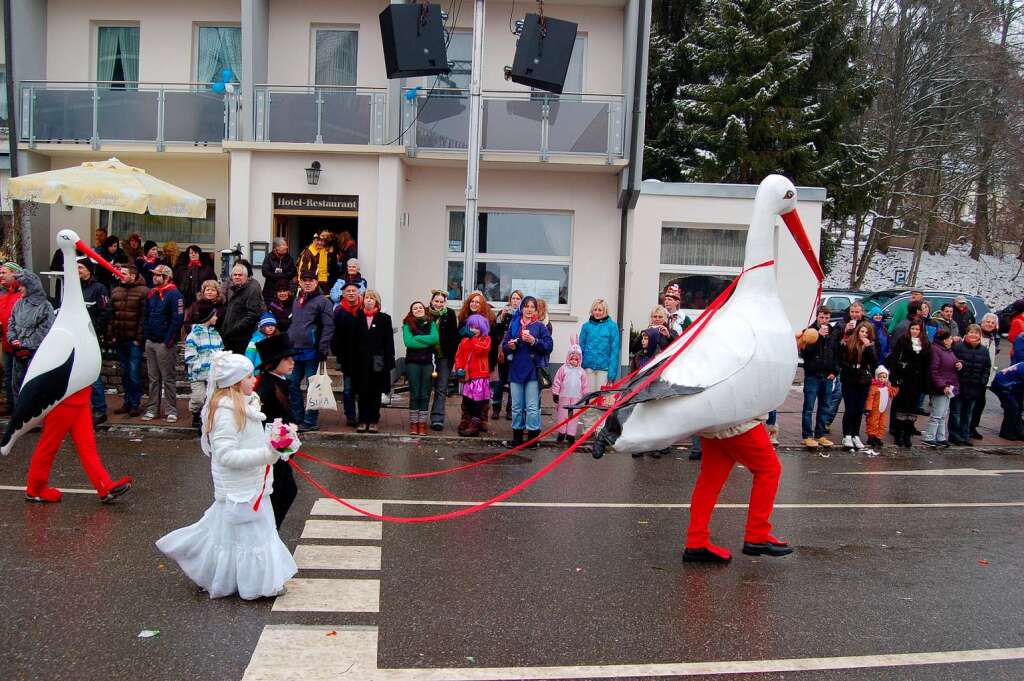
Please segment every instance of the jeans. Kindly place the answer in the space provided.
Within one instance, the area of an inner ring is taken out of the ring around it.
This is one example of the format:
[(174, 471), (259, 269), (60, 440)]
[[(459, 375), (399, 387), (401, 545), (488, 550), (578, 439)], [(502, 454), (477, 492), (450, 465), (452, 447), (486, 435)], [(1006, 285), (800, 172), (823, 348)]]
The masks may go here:
[(293, 415), (297, 421), (296, 425), (303, 425), (317, 427), (319, 412), (314, 410), (309, 412), (305, 411), (305, 401), (300, 387), (303, 380), (315, 374), (319, 365), (319, 359), (315, 358), (304, 360), (296, 360), (292, 373), (288, 376), (289, 396)]
[(91, 408), (94, 415), (107, 414), (107, 406), (105, 394), (105, 387), (101, 369), (101, 372), (94, 383), (91, 388)]
[(949, 428), (951, 438), (961, 441), (966, 441), (970, 440), (971, 427), (971, 421), (973, 414), (975, 400), (972, 398), (965, 398), (961, 395), (957, 395), (953, 399), (950, 407)]
[(118, 342), (116, 347), (122, 372), (122, 385), (124, 393), (124, 403), (135, 410), (141, 405), (142, 393), (141, 377), (140, 373), (143, 348), (132, 341), (127, 342)]
[(353, 378), (346, 374), (343, 378), (343, 407), (345, 415), (347, 421), (352, 422), (357, 422), (357, 414), (356, 399), (353, 386)]
[[(806, 439), (811, 437), (818, 438), (823, 437), (827, 429), (828, 417), (828, 407), (834, 385), (837, 381), (822, 376), (806, 375), (804, 379), (802, 418), (802, 438)], [(816, 401), (818, 406), (816, 420), (811, 423)]]
[[(177, 416), (176, 391), (176, 378), (175, 367), (177, 355), (177, 346), (169, 348), (163, 343), (147, 340), (145, 350), (149, 380), (149, 404), (146, 411), (159, 417), (162, 400), (166, 408), (167, 414)], [(161, 401), (161, 388), (163, 393), (163, 398)]]
[(431, 408), (430, 419), (431, 425), (443, 425), (445, 421), (445, 407), (448, 391), (448, 385), (451, 372), (451, 366), (446, 358), (437, 358), (436, 363), (437, 378), (433, 381), (433, 399)]
[(970, 427), (972, 432), (977, 431), (983, 413), (986, 406), (986, 389), (979, 397), (975, 399), (971, 418)]
[(518, 430), (539, 431), (541, 427), (540, 406), (540, 389), (537, 379), (524, 383), (511, 382), (510, 387), (512, 406), (512, 428)]
[(950, 403), (950, 398), (944, 394), (931, 396), (931, 409), (927, 427), (923, 437), (924, 440), (934, 442), (944, 442), (948, 440), (947, 429), (947, 419)]
[(501, 411), (505, 387), (509, 384), (508, 363), (499, 364), (497, 374), (497, 379), (490, 381), (492, 395), (491, 400), (491, 404), (494, 409), (499, 412)]
[(409, 406), (410, 411), (427, 411), (430, 401), (432, 374), (433, 369), (432, 364), (411, 363), (407, 361), (405, 367), (406, 374), (408, 379), (410, 395)]
[(843, 397), (842, 384), (838, 374), (833, 380), (832, 389), (827, 401), (827, 408), (825, 413), (826, 417), (826, 423), (830, 426), (834, 420), (838, 411), (839, 405)]
[(845, 408), (842, 426), (843, 436), (859, 437), (867, 397), (870, 385), (843, 384), (842, 390)]
[(4, 388), (8, 410), (13, 410), (14, 402), (13, 377), (14, 371), (14, 358), (13, 353), (5, 353), (3, 357), (4, 381)]

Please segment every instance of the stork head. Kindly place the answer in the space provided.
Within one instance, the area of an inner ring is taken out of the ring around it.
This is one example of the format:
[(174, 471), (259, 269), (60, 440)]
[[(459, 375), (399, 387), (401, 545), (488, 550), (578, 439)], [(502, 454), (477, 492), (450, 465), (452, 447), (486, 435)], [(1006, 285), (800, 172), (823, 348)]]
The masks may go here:
[(824, 274), (796, 208), (797, 200), (797, 193), (795, 187), (790, 180), (780, 175), (770, 175), (761, 182), (757, 194), (757, 200), (766, 202), (770, 212), (781, 217), (819, 282), (824, 279)]
[(66, 253), (70, 251), (73, 253), (77, 251), (90, 258), (109, 271), (120, 280), (125, 281), (127, 280), (118, 269), (101, 256), (90, 246), (79, 238), (76, 232), (70, 229), (63, 229), (58, 232), (57, 237), (57, 243), (59, 248)]

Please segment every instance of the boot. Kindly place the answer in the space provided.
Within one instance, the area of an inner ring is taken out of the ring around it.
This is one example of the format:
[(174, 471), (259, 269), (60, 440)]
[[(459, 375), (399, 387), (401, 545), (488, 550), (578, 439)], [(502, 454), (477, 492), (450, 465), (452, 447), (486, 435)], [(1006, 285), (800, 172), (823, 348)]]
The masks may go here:
[(511, 422), (512, 418), (512, 413), (511, 398), (506, 405), (505, 414), (505, 419)]
[(478, 437), (481, 432), (481, 419), (474, 417), (470, 419), (469, 425), (463, 436), (468, 437)]
[(62, 492), (58, 489), (46, 486), (42, 486), (35, 488), (27, 487), (25, 491), (25, 497), (26, 501), (41, 503), (57, 503), (61, 501), (62, 497)]
[(201, 412), (197, 412), (192, 415), (192, 428), (200, 429), (202, 424), (201, 421)]
[(425, 410), (419, 411), (418, 434), (421, 435), (427, 435), (428, 433), (429, 412)]
[(492, 404), (492, 408), (490, 416), (491, 420), (497, 420), (500, 418), (501, 414), (500, 404)]
[(566, 438), (566, 434), (564, 433), (558, 433), (557, 437), (556, 438), (556, 443), (560, 445), (564, 442)]
[(508, 449), (513, 449), (521, 445), (524, 441), (523, 437), (524, 433), (524, 429), (512, 429), (513, 434), (512, 439), (503, 443)]
[[(529, 430), (527, 439), (532, 440), (539, 437), (542, 431), (539, 430)], [(526, 447), (529, 449), (538, 449), (540, 445), (539, 440)]]
[(481, 416), (479, 420), (480, 424), (479, 431), (481, 433), (485, 433), (489, 431), (489, 415), (490, 413), (485, 404), (481, 411)]
[(411, 411), (409, 419), (409, 435), (419, 435), (420, 433), (419, 424), (419, 415), (418, 411)]

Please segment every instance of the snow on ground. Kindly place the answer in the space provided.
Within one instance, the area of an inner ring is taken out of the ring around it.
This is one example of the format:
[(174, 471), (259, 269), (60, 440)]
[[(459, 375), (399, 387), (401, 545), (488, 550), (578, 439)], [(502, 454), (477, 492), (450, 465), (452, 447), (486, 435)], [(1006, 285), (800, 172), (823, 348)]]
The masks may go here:
[[(998, 310), (1024, 296), (1024, 274), (1021, 270), (1021, 261), (1012, 256), (981, 256), (980, 262), (969, 258), (970, 245), (953, 245), (946, 255), (923, 253), (919, 274), (915, 285), (920, 288), (954, 290), (981, 296), (993, 310)], [(894, 287), (894, 275), (897, 270), (910, 271), (913, 255), (911, 250), (894, 248), (887, 254), (875, 253), (862, 288), (867, 291), (875, 291)], [(832, 288), (848, 288), (853, 244), (844, 241), (837, 254), (830, 272), (825, 281), (825, 286)], [(1017, 280), (1011, 280), (1019, 273)]]

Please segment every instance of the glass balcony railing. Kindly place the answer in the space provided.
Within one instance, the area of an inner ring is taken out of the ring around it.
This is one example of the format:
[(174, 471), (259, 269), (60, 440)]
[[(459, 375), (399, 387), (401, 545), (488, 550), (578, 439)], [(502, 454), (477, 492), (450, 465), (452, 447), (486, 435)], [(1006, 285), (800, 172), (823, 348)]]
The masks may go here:
[(96, 150), (106, 143), (153, 143), (160, 152), (168, 145), (218, 146), (225, 140), (238, 139), (239, 96), (232, 94), (219, 94), (210, 90), (208, 84), (192, 84), (97, 82), (76, 83), (45, 81), (25, 81), (21, 87), (22, 123), (20, 127), (20, 139), (32, 146), (39, 143), (89, 144)]
[(387, 110), (387, 95), (385, 89), (339, 86), (294, 86), (258, 85), (255, 89), (255, 140), (269, 142), (378, 145), (385, 144), (385, 125)]
[[(537, 154), (543, 160), (549, 160), (551, 155), (586, 155), (607, 157), (609, 161), (623, 157), (624, 117), (623, 97), (576, 94), (557, 95), (538, 92), (483, 93), (482, 145), (483, 151)], [(464, 90), (417, 90), (407, 90), (402, 100), (402, 115), (405, 144), (412, 156), (419, 150), (465, 150), (468, 146), (469, 110), (468, 92)]]

